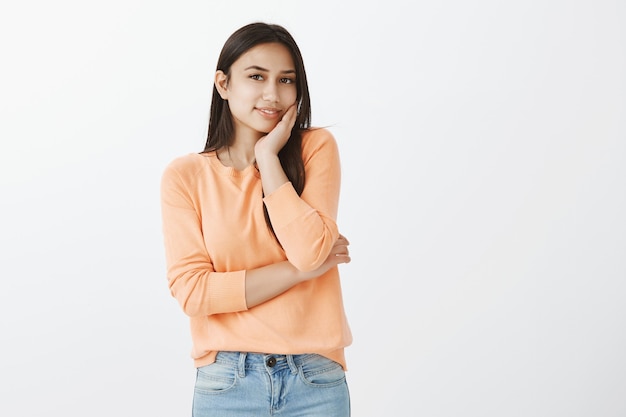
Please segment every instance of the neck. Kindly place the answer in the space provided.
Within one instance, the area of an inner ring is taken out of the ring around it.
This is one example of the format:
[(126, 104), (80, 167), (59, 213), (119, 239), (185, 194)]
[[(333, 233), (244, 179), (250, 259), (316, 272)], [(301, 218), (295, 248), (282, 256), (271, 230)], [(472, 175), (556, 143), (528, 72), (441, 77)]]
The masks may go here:
[(224, 165), (233, 167), (238, 170), (241, 170), (256, 163), (255, 146), (257, 142), (263, 135), (262, 133), (248, 129), (242, 129), (236, 127), (236, 131), (232, 143), (218, 150), (218, 156)]
[(237, 170), (242, 170), (251, 165), (256, 164), (256, 159), (254, 151), (254, 147), (243, 146), (235, 144), (221, 148), (217, 153), (219, 159), (224, 165), (235, 168)]

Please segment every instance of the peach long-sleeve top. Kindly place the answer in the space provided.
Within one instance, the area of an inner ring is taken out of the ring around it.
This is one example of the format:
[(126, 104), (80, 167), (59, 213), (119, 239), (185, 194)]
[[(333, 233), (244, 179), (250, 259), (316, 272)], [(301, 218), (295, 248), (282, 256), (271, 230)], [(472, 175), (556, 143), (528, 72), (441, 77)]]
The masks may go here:
[[(164, 171), (161, 183), (162, 218), (168, 282), (171, 293), (189, 317), (192, 342), (192, 357), (196, 367), (213, 363), (218, 350), (284, 354), (317, 353), (338, 362), (347, 370), (344, 350), (353, 340), (345, 314), (338, 269), (334, 267), (321, 276), (297, 285), (271, 300), (252, 308), (247, 308), (245, 294), (245, 276), (247, 270), (287, 260), (300, 270), (314, 270), (324, 262), (339, 234), (336, 222), (340, 187), (340, 162), (336, 141), (328, 129), (313, 129), (303, 133), (302, 146), (305, 169), (305, 186), (300, 197), (289, 181), (263, 199), (260, 172), (252, 165), (241, 171), (222, 165), (215, 152), (184, 155), (173, 160)], [(266, 207), (279, 244), (269, 230), (264, 217), (263, 203)]]

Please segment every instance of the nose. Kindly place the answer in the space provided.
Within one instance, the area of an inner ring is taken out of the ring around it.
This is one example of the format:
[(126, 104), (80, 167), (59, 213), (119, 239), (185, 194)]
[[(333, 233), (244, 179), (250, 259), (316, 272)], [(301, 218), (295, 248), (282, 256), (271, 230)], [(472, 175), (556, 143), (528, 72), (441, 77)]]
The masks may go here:
[(263, 92), (263, 100), (270, 102), (278, 102), (278, 94), (277, 87), (275, 83), (269, 82), (265, 84)]

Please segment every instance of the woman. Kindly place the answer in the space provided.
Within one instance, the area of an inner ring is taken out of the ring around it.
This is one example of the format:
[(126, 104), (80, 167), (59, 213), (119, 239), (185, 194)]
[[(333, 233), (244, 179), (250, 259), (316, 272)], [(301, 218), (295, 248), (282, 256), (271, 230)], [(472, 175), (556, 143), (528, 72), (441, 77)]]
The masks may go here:
[(302, 56), (292, 36), (281, 26), (254, 22), (235, 31), (226, 41), (219, 57), (214, 82), (207, 141), (204, 151), (176, 158), (164, 170), (161, 187), (163, 227), (169, 288), (190, 320), (193, 359), (197, 372), (193, 401), (193, 416), (258, 416), (279, 414), (287, 416), (350, 416), (349, 394), (345, 378), (346, 363), (343, 349), (353, 341), (343, 307), (338, 265), (350, 261), (347, 239), (340, 234), (336, 223), (340, 185), (340, 164), (336, 141), (327, 129), (310, 127), (310, 99)]

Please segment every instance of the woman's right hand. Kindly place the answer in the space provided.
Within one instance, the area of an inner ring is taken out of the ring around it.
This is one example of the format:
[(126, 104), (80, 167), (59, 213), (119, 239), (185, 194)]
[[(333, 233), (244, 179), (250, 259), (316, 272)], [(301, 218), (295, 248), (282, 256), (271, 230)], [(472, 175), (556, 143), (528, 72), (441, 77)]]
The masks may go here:
[(349, 242), (346, 237), (340, 234), (327, 258), (319, 268), (311, 271), (301, 272), (301, 277), (303, 281), (309, 280), (318, 277), (322, 275), (332, 268), (340, 264), (347, 263), (351, 261), (348, 248)]
[(246, 304), (249, 309), (264, 302), (286, 291), (295, 285), (319, 277), (338, 264), (351, 262), (348, 249), (349, 241), (342, 235), (340, 234), (327, 258), (320, 267), (311, 271), (301, 271), (288, 261), (284, 261), (254, 269), (246, 271), (246, 282), (245, 286), (246, 296)]

